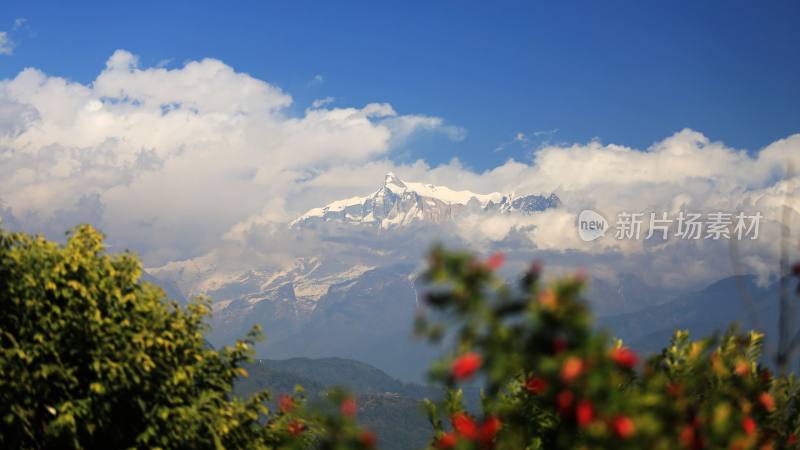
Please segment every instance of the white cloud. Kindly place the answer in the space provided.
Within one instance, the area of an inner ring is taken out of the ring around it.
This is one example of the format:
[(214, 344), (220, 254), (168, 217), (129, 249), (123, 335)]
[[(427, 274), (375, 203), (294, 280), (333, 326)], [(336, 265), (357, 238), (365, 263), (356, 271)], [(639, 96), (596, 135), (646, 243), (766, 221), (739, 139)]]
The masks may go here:
[(13, 53), (14, 45), (13, 41), (10, 38), (7, 32), (0, 31), (0, 55), (10, 55)]
[(318, 109), (322, 107), (326, 106), (334, 102), (335, 98), (331, 96), (330, 96), (320, 99), (315, 99), (312, 103), (311, 108), (314, 109)]
[(395, 117), (384, 122), (392, 131), (396, 140), (404, 140), (414, 133), (420, 131), (437, 131), (443, 133), (450, 139), (456, 141), (462, 141), (466, 136), (466, 130), (460, 127), (445, 124), (442, 118), (422, 115), (404, 115), (406, 116)]
[(16, 32), (25, 27), (28, 19), (22, 18), (16, 18), (14, 21), (10, 32), (0, 31), (0, 55), (5, 55), (9, 56), (12, 55), (14, 50), (18, 44), (18, 39), (14, 36), (12, 34), (16, 35)]
[(160, 259), (195, 254), (213, 245), (228, 228), (262, 210), (273, 220), (287, 219), (286, 197), (309, 174), (335, 165), (368, 161), (385, 155), (398, 140), (418, 129), (434, 131), (438, 128), (430, 123), (411, 124), (400, 130), (385, 119), (404, 120), (389, 104), (371, 104), (361, 108), (314, 108), (297, 117), (288, 113), (292, 98), (278, 87), (237, 71), (214, 58), (194, 61), (176, 69), (139, 67), (137, 58), (127, 51), (116, 51), (108, 60), (105, 68), (90, 85), (76, 83), (29, 68), (12, 79), (0, 81), (0, 176), (0, 197), (23, 226), (60, 235), (68, 224), (57, 219), (77, 216), (63, 212), (80, 210), (79, 199), (95, 194), (103, 206), (101, 225), (115, 240), (145, 251), (149, 258)]
[[(393, 171), (403, 179), (445, 185), (455, 189), (467, 189), (477, 192), (558, 193), (564, 204), (563, 208), (527, 217), (474, 215), (460, 219), (453, 232), (477, 249), (487, 251), (509, 239), (524, 238), (531, 248), (548, 255), (550, 260), (581, 255), (586, 266), (614, 255), (615, 267), (601, 270), (638, 273), (655, 285), (688, 286), (711, 281), (731, 273), (729, 241), (682, 241), (674, 238), (666, 243), (651, 241), (619, 241), (613, 238), (613, 230), (604, 238), (589, 244), (578, 239), (575, 221), (579, 210), (591, 208), (601, 212), (612, 222), (621, 211), (668, 213), (673, 219), (680, 210), (704, 213), (720, 211), (753, 213), (760, 212), (764, 216), (758, 240), (738, 242), (745, 269), (767, 277), (776, 275), (781, 213), (785, 204), (790, 206), (796, 229), (800, 226), (800, 178), (784, 181), (787, 166), (800, 163), (800, 134), (780, 140), (753, 154), (728, 147), (692, 130), (683, 130), (643, 150), (593, 141), (584, 145), (552, 146), (541, 149), (530, 164), (512, 160), (485, 172), (475, 172), (465, 168), (456, 160), (433, 168), (423, 161), (401, 166), (386, 160), (341, 164), (322, 171), (301, 184), (302, 189), (290, 194), (296, 213), (334, 200), (373, 192), (387, 171)], [(800, 238), (795, 228), (794, 239)]]
[[(280, 226), (308, 209), (339, 199), (373, 192), (390, 170), (407, 180), (426, 182), (479, 192), (558, 193), (565, 207), (530, 217), (468, 217), (446, 232), (482, 250), (524, 241), (530, 249), (556, 261), (615, 263), (614, 270), (641, 273), (653, 282), (686, 285), (708, 281), (730, 272), (727, 243), (671, 241), (663, 245), (603, 238), (590, 244), (578, 240), (574, 221), (578, 210), (592, 208), (613, 219), (619, 211), (759, 211), (766, 217), (760, 240), (740, 243), (746, 269), (770, 276), (779, 250), (779, 218), (788, 193), (794, 221), (800, 225), (799, 184), (781, 180), (790, 160), (800, 157), (800, 135), (789, 136), (751, 154), (711, 140), (699, 132), (685, 129), (643, 150), (595, 141), (583, 144), (542, 146), (529, 164), (513, 160), (481, 173), (465, 168), (458, 160), (434, 167), (422, 160), (401, 165), (390, 161), (391, 150), (419, 131), (441, 133), (457, 141), (466, 133), (440, 118), (418, 114), (399, 114), (389, 103), (373, 103), (360, 107), (330, 107), (330, 99), (321, 99), (300, 115), (290, 115), (291, 96), (279, 88), (212, 59), (190, 62), (180, 68), (140, 67), (134, 54), (117, 50), (92, 83), (84, 85), (28, 68), (0, 84), (0, 215), (18, 226), (59, 236), (78, 221), (90, 220), (109, 233), (112, 242), (142, 251), (150, 265), (221, 251), (220, 243), (281, 259), (312, 250), (313, 236), (292, 237)], [(230, 251), (227, 260), (237, 260), (236, 251)], [(605, 266), (597, 269), (605, 273), (614, 271)], [(538, 134), (524, 133), (530, 141)]]
[(321, 84), (324, 82), (324, 78), (321, 74), (317, 74), (308, 82), (309, 86), (312, 86)]

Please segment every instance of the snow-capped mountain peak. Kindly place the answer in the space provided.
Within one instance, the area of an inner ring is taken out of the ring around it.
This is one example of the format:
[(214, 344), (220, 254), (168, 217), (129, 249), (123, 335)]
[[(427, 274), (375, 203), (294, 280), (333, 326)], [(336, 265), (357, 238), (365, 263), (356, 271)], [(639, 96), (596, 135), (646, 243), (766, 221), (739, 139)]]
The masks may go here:
[(560, 201), (554, 193), (546, 197), (541, 195), (516, 196), (498, 193), (480, 194), (465, 190), (457, 191), (444, 186), (414, 182), (403, 181), (390, 171), (385, 176), (383, 185), (376, 191), (366, 197), (356, 197), (335, 201), (323, 207), (311, 209), (290, 224), (294, 226), (311, 223), (336, 221), (340, 222), (370, 224), (386, 228), (421, 221), (437, 223), (452, 219), (468, 210), (506, 213), (519, 212), (528, 214), (561, 205)]
[(401, 181), (393, 172), (389, 172), (385, 175), (384, 184), (384, 188), (396, 193), (400, 193), (404, 192), (407, 188), (406, 184)]

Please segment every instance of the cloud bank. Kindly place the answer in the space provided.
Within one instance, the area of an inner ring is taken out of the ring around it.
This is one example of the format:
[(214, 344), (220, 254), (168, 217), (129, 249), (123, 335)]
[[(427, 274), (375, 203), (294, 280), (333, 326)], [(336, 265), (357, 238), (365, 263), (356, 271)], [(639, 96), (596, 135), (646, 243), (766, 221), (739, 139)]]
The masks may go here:
[[(578, 211), (591, 207), (611, 219), (621, 211), (654, 212), (761, 212), (765, 217), (759, 241), (739, 243), (745, 269), (773, 277), (785, 204), (791, 221), (800, 226), (797, 177), (785, 175), (800, 162), (800, 135), (791, 135), (755, 152), (734, 149), (693, 130), (681, 130), (644, 149), (594, 142), (541, 147), (526, 161), (511, 160), (487, 171), (473, 171), (456, 160), (434, 167), (421, 160), (403, 165), (392, 160), (392, 151), (416, 132), (441, 133), (454, 140), (464, 139), (467, 131), (438, 117), (399, 113), (388, 103), (333, 108), (331, 98), (321, 99), (297, 116), (290, 113), (291, 96), (279, 88), (213, 59), (192, 61), (179, 68), (141, 67), (133, 53), (116, 51), (92, 83), (80, 84), (30, 68), (0, 83), (0, 210), (6, 224), (59, 237), (67, 227), (89, 220), (106, 231), (113, 242), (142, 252), (149, 266), (221, 252), (225, 245), (242, 248), (241, 242), (256, 242), (265, 254), (277, 250), (292, 257), (283, 225), (309, 208), (374, 191), (389, 170), (403, 178), (477, 192), (557, 193), (565, 207), (532, 216), (466, 217), (447, 230), (479, 250), (524, 247), (543, 256), (573, 265), (610, 264), (622, 271), (641, 272), (656, 282), (688, 285), (714, 279), (731, 271), (728, 242), (622, 241), (604, 238), (589, 244), (578, 239), (574, 221)], [(299, 247), (309, 251), (310, 236)]]
[(104, 69), (91, 84), (84, 85), (28, 68), (12, 79), (0, 82), (0, 198), (16, 221), (33, 230), (59, 235), (79, 217), (89, 218), (109, 232), (113, 239), (143, 251), (150, 260), (180, 257), (210, 248), (228, 228), (258, 212), (272, 220), (287, 219), (286, 199), (315, 173), (343, 164), (354, 164), (386, 156), (396, 144), (418, 131), (454, 133), (440, 118), (399, 114), (387, 103), (374, 103), (359, 107), (325, 108), (322, 103), (296, 117), (288, 113), (293, 98), (276, 86), (241, 73), (213, 58), (190, 62), (178, 69), (140, 68), (136, 56), (120, 49), (109, 58)]

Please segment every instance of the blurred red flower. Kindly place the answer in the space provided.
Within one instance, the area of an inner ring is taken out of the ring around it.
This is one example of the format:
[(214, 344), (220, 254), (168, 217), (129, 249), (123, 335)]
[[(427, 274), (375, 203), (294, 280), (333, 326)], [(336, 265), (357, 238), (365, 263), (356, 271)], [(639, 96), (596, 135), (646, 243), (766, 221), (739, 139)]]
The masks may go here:
[(745, 416), (742, 421), (742, 427), (746, 435), (750, 435), (754, 434), (757, 430), (757, 426), (755, 420), (748, 416)]
[(495, 437), (502, 427), (502, 421), (498, 418), (494, 416), (490, 416), (485, 420), (481, 426), (479, 433), (479, 438), (482, 442), (486, 443), (490, 443)]
[(584, 428), (590, 424), (594, 418), (594, 408), (591, 402), (587, 400), (583, 400), (578, 403), (576, 410), (576, 421), (580, 428)]
[(759, 397), (759, 402), (766, 411), (771, 412), (775, 410), (775, 401), (771, 394), (767, 392), (763, 392)]
[(505, 261), (505, 257), (503, 253), (497, 252), (490, 256), (484, 263), (486, 267), (490, 270), (496, 270), (501, 268)]
[(287, 429), (290, 434), (294, 436), (298, 436), (304, 432), (306, 428), (304, 424), (296, 420), (290, 421), (287, 426)]
[(459, 357), (454, 360), (451, 366), (451, 375), (457, 380), (464, 380), (469, 378), (481, 367), (483, 360), (480, 354), (474, 352), (470, 352)]
[(556, 400), (556, 405), (558, 409), (561, 414), (566, 414), (569, 410), (570, 407), (574, 399), (574, 394), (570, 391), (562, 391), (557, 395)]
[(356, 402), (352, 397), (348, 397), (341, 402), (340, 409), (341, 414), (347, 417), (355, 417), (357, 410), (357, 406)]
[(455, 414), (451, 419), (454, 430), (459, 434), (469, 440), (475, 440), (478, 436), (478, 428), (476, 423), (471, 417), (464, 413), (460, 412)]
[(745, 361), (740, 361), (735, 365), (734, 372), (739, 376), (744, 377), (750, 374), (750, 365)]
[(438, 438), (435, 445), (439, 449), (443, 450), (447, 450), (455, 448), (457, 441), (457, 437), (454, 433), (450, 432), (442, 435)]
[(295, 404), (294, 399), (290, 396), (285, 394), (281, 395), (278, 404), (280, 411), (284, 413), (287, 413), (291, 411), (295, 408)]
[(573, 356), (566, 359), (562, 365), (561, 374), (561, 378), (563, 382), (568, 383), (572, 382), (582, 374), (584, 367), (584, 363), (582, 359), (575, 356)]
[(668, 384), (667, 384), (666, 388), (667, 394), (673, 397), (677, 397), (683, 394), (683, 387), (680, 383), (676, 382), (672, 382)]
[(689, 448), (694, 448), (695, 438), (695, 431), (693, 426), (689, 425), (685, 425), (681, 430), (679, 435), (679, 439), (683, 446)]
[(616, 348), (611, 350), (610, 355), (611, 359), (618, 365), (625, 368), (631, 369), (635, 367), (638, 362), (639, 358), (637, 354), (633, 351), (628, 348), (624, 347)]
[(528, 392), (534, 395), (541, 395), (547, 390), (548, 384), (547, 380), (543, 378), (534, 376), (530, 378), (526, 381), (525, 387)]
[(372, 432), (367, 430), (363, 430), (360, 436), (360, 440), (363, 445), (368, 448), (375, 448), (377, 441), (377, 436)]
[(612, 421), (612, 428), (616, 436), (622, 439), (626, 439), (631, 437), (635, 432), (635, 424), (632, 419), (626, 416), (616, 416)]

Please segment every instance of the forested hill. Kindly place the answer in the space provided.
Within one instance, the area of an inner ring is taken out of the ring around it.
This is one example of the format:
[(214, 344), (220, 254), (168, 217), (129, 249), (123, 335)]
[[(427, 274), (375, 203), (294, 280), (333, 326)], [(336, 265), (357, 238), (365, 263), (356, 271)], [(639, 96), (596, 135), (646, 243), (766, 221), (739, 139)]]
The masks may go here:
[(357, 361), (339, 358), (310, 359), (305, 357), (283, 360), (270, 360), (260, 359), (247, 366), (249, 377), (238, 382), (236, 387), (237, 393), (244, 395), (263, 389), (269, 390), (274, 400), (284, 393), (292, 393), (295, 385), (302, 385), (310, 402), (316, 401), (325, 389), (336, 386), (345, 388), (357, 395), (359, 421), (377, 434), (381, 448), (396, 449), (425, 448), (432, 435), (432, 429), (422, 408), (421, 401), (425, 397), (434, 398), (441, 394), (441, 390), (420, 385), (400, 382), (375, 367)]

